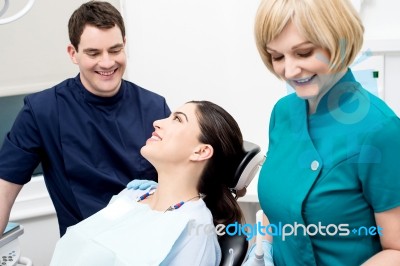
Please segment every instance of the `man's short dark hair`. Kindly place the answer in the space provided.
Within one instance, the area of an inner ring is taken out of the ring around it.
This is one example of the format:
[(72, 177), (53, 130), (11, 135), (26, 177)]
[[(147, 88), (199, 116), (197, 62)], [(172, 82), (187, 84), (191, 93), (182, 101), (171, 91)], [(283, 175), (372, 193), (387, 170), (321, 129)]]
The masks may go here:
[(75, 48), (78, 52), (78, 46), (80, 42), (81, 36), (83, 32), (86, 25), (90, 25), (98, 28), (105, 29), (109, 29), (115, 26), (120, 28), (123, 39), (125, 36), (125, 29), (124, 22), (122, 16), (118, 10), (114, 6), (107, 2), (97, 1), (90, 1), (83, 4), (77, 9), (74, 12), (71, 16), (68, 25), (69, 34), (69, 38), (71, 43)]

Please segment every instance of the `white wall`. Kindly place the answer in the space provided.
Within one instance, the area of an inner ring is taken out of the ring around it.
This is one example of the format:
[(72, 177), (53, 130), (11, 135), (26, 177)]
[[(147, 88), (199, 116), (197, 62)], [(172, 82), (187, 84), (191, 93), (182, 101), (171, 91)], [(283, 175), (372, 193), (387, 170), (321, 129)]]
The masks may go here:
[[(67, 78), (75, 76), (78, 72), (78, 67), (71, 62), (67, 53), (67, 46), (69, 42), (67, 24), (69, 18), (73, 11), (86, 1), (82, 0), (54, 1), (55, 0), (35, 0), (31, 10), (24, 16), (18, 20), (7, 24), (0, 25), (0, 96), (27, 93), (42, 90), (54, 85)], [(28, 0), (23, 0), (19, 1), (11, 0), (9, 9), (2, 18), (9, 17), (17, 13), (26, 4)], [(119, 8), (119, 0), (110, 0), (110, 2)], [(0, 1), (0, 9), (3, 8), (4, 1)]]
[[(268, 130), (269, 116), (275, 102), (286, 93), (285, 84), (267, 71), (260, 58), (256, 49), (253, 34), (254, 18), (259, 0), (132, 0), (121, 0), (128, 27), (127, 38), (129, 57), (127, 77), (131, 80), (144, 87), (164, 95), (172, 110), (190, 99), (207, 99), (215, 102), (229, 111), (237, 120), (244, 134), (244, 138), (260, 145), (265, 153), (268, 143)], [(373, 67), (381, 70), (379, 83), (390, 91), (384, 93), (392, 108), (396, 108), (400, 115), (400, 95), (393, 78), (400, 76), (399, 67), (392, 67), (400, 64), (396, 57), (400, 52), (400, 16), (396, 13), (400, 8), (400, 2), (395, 0), (362, 0), (361, 5), (361, 13), (366, 29), (364, 50), (376, 51), (380, 58), (371, 58), (358, 65), (358, 69)], [(383, 58), (381, 51), (388, 48), (397, 47), (395, 53), (391, 53), (392, 58)], [(256, 181), (250, 185), (249, 193), (256, 194)], [(389, 69), (384, 70), (386, 65), (393, 66)], [(373, 43), (369, 40), (379, 40)], [(384, 75), (390, 72), (390, 77)]]
[(56, 243), (59, 238), (58, 227), (57, 219), (55, 214), (50, 215), (33, 217), (28, 219), (18, 220), (16, 222), (24, 226), (24, 234), (18, 239), (21, 252), (21, 256), (28, 258), (32, 261), (34, 266), (48, 266), (51, 260), (54, 249)]
[(365, 37), (366, 41), (364, 46), (364, 50), (372, 50), (374, 53), (383, 58), (383, 64), (384, 72), (381, 76), (382, 82), (384, 89), (383, 98), (394, 111), (400, 116), (400, 92), (398, 84), (398, 78), (400, 74), (400, 17), (399, 13), (400, 7), (400, 2), (396, 0), (363, 0), (361, 6), (361, 10), (360, 14), (363, 20), (365, 28)]
[(258, 55), (253, 38), (253, 20), (259, 1), (229, 0), (169, 0), (130, 0), (124, 2), (123, 10), (125, 11), (128, 28), (127, 37), (129, 51), (129, 62), (127, 75), (129, 79), (144, 87), (162, 94), (166, 97), (171, 109), (175, 109), (187, 101), (192, 99), (199, 100), (205, 99), (213, 101), (226, 109), (236, 118), (242, 129), (245, 139), (255, 142), (265, 149), (267, 145), (267, 132), (269, 115), (276, 100), (286, 93), (284, 86), (277, 78), (267, 72)]
[(54, 249), (56, 243), (59, 238), (59, 234), (58, 223), (54, 208), (49, 196), (42, 175), (34, 178), (26, 185), (22, 189), (17, 198), (10, 215), (10, 221), (16, 222), (24, 227), (24, 234), (18, 238), (20, 246), (21, 255), (32, 260), (35, 266), (45, 266), (49, 265)]
[(365, 28), (365, 38), (368, 40), (374, 40), (378, 39), (382, 40), (389, 39), (400, 39), (400, 14), (399, 16), (400, 2), (397, 0), (362, 0), (361, 9), (360, 14), (363, 20)]

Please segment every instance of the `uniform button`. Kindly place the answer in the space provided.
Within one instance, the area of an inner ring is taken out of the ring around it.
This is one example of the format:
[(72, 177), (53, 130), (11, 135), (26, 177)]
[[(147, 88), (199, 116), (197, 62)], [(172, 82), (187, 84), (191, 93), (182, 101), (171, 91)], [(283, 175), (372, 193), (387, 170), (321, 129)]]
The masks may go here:
[(311, 170), (316, 171), (319, 167), (319, 162), (315, 160), (311, 163)]

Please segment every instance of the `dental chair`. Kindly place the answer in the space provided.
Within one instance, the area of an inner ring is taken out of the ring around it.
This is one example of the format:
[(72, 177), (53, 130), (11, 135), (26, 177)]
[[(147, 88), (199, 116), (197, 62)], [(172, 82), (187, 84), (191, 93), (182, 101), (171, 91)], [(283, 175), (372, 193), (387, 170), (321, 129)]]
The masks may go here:
[[(261, 152), (260, 147), (252, 142), (244, 141), (244, 147), (245, 153), (243, 158), (236, 171), (234, 179), (231, 185), (231, 192), (236, 195), (236, 199), (239, 197), (244, 195), (247, 187), (253, 179), (264, 162), (266, 157)], [(247, 236), (242, 234), (231, 236), (226, 234), (218, 238), (222, 255), (220, 266), (238, 266), (242, 264), (248, 249), (248, 241), (246, 240)]]

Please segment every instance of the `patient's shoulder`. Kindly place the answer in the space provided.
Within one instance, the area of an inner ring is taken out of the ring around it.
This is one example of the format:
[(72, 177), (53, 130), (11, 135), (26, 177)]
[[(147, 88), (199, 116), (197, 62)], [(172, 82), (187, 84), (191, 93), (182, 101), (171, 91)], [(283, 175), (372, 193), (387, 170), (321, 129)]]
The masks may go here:
[(181, 207), (184, 212), (189, 216), (191, 221), (196, 223), (199, 224), (213, 224), (213, 218), (211, 212), (208, 208), (205, 203), (202, 199), (198, 199), (200, 200), (189, 202), (185, 204)]

